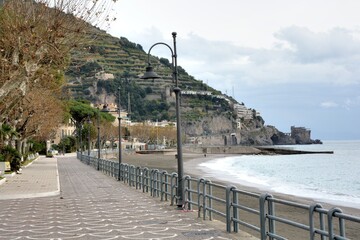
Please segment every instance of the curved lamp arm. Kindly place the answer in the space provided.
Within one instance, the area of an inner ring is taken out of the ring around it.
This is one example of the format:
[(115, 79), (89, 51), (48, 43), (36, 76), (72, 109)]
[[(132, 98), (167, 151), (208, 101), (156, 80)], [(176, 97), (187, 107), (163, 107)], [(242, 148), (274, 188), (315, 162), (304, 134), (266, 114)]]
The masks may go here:
[[(176, 43), (176, 37), (177, 33), (175, 32), (172, 33), (173, 39), (173, 48), (172, 48), (167, 44), (163, 42), (160, 42), (153, 44), (150, 48), (148, 52), (148, 66), (150, 71), (152, 72), (152, 70), (150, 60), (150, 53), (153, 48), (158, 45), (163, 45), (167, 47), (171, 52), (172, 59), (173, 77), (173, 82), (175, 82), (175, 87), (178, 88), (177, 64), (177, 60)], [(157, 76), (156, 73), (155, 76)]]
[[(170, 49), (171, 53), (173, 59), (174, 57), (174, 53), (172, 48), (167, 44), (163, 42), (160, 42), (153, 44), (150, 48), (148, 52), (148, 63), (150, 66), (150, 53), (153, 47), (157, 46), (158, 45), (164, 45), (166, 46)], [(173, 64), (173, 61), (172, 62)]]

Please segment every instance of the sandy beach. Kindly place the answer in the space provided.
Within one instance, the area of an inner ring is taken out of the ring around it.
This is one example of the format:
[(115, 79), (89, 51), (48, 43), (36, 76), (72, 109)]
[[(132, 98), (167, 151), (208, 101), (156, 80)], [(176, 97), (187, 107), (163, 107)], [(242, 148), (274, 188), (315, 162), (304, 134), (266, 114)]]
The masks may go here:
[[(233, 183), (213, 178), (207, 174), (206, 170), (197, 166), (205, 161), (210, 161), (214, 159), (227, 157), (232, 155), (226, 154), (207, 154), (205, 157), (203, 154), (189, 153), (183, 153), (184, 165), (184, 175), (188, 175), (194, 178), (198, 178), (203, 177), (217, 183), (225, 186), (232, 185), (241, 190), (257, 193), (263, 193), (267, 192), (271, 194), (276, 198), (288, 200), (300, 203), (309, 204), (317, 202), (311, 199), (301, 198), (289, 195), (271, 192), (265, 190)], [(124, 154), (122, 162), (137, 166), (152, 168), (161, 170), (165, 170), (170, 173), (172, 172), (176, 172), (177, 166), (177, 162), (175, 156), (175, 152), (164, 154), (132, 154), (130, 155)], [(308, 225), (308, 211), (282, 205), (279, 207), (275, 206), (277, 215), (289, 219)], [(280, 224), (276, 225), (277, 232), (289, 239), (309, 239), (308, 232)], [(360, 234), (358, 231), (360, 224), (354, 224), (346, 222), (346, 234), (349, 239), (360, 239)], [(243, 197), (241, 200), (243, 205), (258, 209), (258, 200), (248, 197)], [(259, 217), (245, 212), (240, 212), (248, 222), (258, 225)], [(354, 215), (360, 217), (360, 209), (339, 206), (341, 209), (344, 213)], [(258, 233), (243, 227), (239, 228), (257, 237), (260, 237)], [(320, 202), (324, 208), (329, 209), (339, 205), (333, 205)], [(213, 194), (224, 199), (223, 192), (214, 190)], [(215, 219), (223, 221), (222, 217), (215, 216)]]

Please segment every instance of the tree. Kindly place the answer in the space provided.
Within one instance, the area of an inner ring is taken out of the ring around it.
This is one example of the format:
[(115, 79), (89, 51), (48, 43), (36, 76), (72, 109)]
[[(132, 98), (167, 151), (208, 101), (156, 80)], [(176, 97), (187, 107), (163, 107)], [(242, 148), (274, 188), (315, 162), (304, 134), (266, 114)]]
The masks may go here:
[[(60, 93), (61, 88), (64, 83), (64, 70), (70, 62), (70, 51), (83, 44), (84, 34), (94, 34), (89, 31), (89, 24), (98, 24), (102, 21), (109, 21), (108, 11), (110, 4), (116, 1), (104, 0), (80, 0), (76, 1), (64, 0), (37, 0), (33, 1), (23, 0), (11, 0), (0, 4), (0, 123), (7, 123), (19, 129), (23, 139), (40, 134), (45, 138), (52, 128), (58, 127), (58, 121), (48, 121), (54, 118), (54, 112), (60, 108), (55, 106)], [(52, 103), (52, 111), (46, 111), (38, 106), (41, 101), (43, 107)], [(62, 112), (57, 112), (58, 116)]]
[(171, 146), (172, 144), (173, 146), (176, 141), (176, 128), (173, 126), (160, 127), (156, 126), (152, 126), (146, 123), (143, 123), (143, 125), (139, 125), (133, 126), (131, 127), (130, 132), (131, 136), (138, 139), (142, 142), (152, 143), (156, 143), (161, 140), (165, 138), (167, 140), (167, 144)]
[(2, 149), (1, 148), (0, 154), (4, 156), (4, 160), (10, 162), (10, 165), (11, 171), (17, 172), (20, 168), (21, 162), (21, 156), (18, 151), (10, 146), (7, 146)]
[(66, 136), (60, 140), (60, 142), (57, 147), (58, 147), (57, 151), (58, 150), (64, 153), (68, 153), (72, 152), (76, 150), (76, 140), (74, 136)]
[[(75, 121), (76, 129), (77, 127), (78, 136), (80, 136), (80, 128), (82, 129), (81, 134), (82, 139), (87, 139), (90, 130), (90, 141), (91, 141), (97, 138), (97, 123), (100, 127), (101, 141), (103, 144), (107, 140), (112, 138), (113, 132), (115, 132), (115, 127), (111, 123), (115, 121), (115, 117), (110, 114), (106, 112), (102, 112), (98, 109), (92, 107), (88, 102), (84, 102), (80, 101), (71, 100), (67, 102), (68, 111), (71, 113), (71, 118)], [(90, 124), (88, 121), (86, 120), (90, 120)]]
[(43, 140), (51, 138), (54, 133), (54, 126), (59, 126), (64, 120), (64, 105), (60, 100), (53, 96), (51, 91), (42, 91), (39, 89), (34, 89), (23, 99), (21, 117), (16, 125), (17, 132), (19, 133), (19, 140), (24, 140), (33, 136), (36, 135), (38, 138)]
[(5, 146), (9, 144), (9, 140), (11, 140), (11, 137), (18, 134), (16, 132), (10, 125), (4, 123), (0, 125), (0, 149)]

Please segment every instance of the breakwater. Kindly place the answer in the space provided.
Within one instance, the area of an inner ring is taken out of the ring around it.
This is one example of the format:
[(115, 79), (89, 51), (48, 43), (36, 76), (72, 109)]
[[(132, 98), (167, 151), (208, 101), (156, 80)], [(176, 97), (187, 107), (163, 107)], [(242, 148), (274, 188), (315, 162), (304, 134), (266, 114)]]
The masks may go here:
[(272, 147), (257, 147), (261, 152), (261, 154), (279, 154), (283, 155), (302, 154), (332, 154), (335, 152), (333, 151), (312, 151), (298, 150), (286, 148)]
[(266, 155), (279, 154), (283, 155), (300, 154), (333, 154), (333, 151), (311, 151), (297, 150), (289, 148), (285, 148), (270, 146), (260, 146), (256, 147), (248, 146), (187, 146), (184, 151), (201, 154), (231, 154), (254, 155)]

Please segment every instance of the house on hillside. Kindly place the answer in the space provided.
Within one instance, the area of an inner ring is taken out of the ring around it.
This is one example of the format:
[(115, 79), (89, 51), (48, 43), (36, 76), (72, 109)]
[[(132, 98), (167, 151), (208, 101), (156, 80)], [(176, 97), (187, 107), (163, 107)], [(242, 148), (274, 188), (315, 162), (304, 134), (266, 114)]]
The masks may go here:
[(105, 71), (101, 71), (95, 74), (95, 78), (99, 80), (109, 80), (114, 79), (114, 75), (110, 73), (106, 73)]

